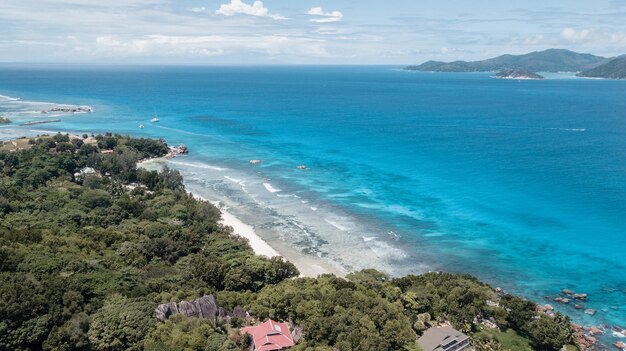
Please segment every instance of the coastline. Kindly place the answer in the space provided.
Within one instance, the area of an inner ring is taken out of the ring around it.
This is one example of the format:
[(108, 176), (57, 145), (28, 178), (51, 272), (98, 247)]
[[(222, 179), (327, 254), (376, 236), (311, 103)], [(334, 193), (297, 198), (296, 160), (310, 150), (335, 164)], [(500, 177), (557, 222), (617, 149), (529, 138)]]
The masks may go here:
[[(219, 223), (232, 229), (233, 234), (245, 238), (256, 255), (270, 257), (282, 257), (296, 266), (300, 272), (300, 277), (317, 277), (323, 274), (333, 274), (345, 278), (345, 273), (333, 268), (314, 256), (301, 252), (294, 248), (287, 249), (288, 243), (281, 243), (277, 241), (268, 242), (257, 233), (253, 226), (247, 224), (232, 213), (218, 201), (212, 201), (187, 189), (196, 200), (209, 202), (218, 208), (222, 214)], [(601, 337), (613, 331), (613, 336), (622, 338), (624, 334), (619, 334), (608, 327), (587, 327), (571, 323), (576, 335), (578, 344), (593, 347), (597, 344), (597, 336)], [(171, 153), (164, 157), (146, 159), (137, 163), (137, 167), (141, 167), (150, 170), (158, 170), (167, 164), (170, 159), (181, 155)], [(554, 317), (554, 309), (553, 305), (534, 302), (538, 313)], [(585, 296), (581, 300), (587, 300), (587, 294), (577, 294), (563, 290), (562, 296)], [(507, 293), (497, 287), (495, 291), (503, 296)], [(69, 132), (70, 138), (80, 138), (80, 136)], [(564, 299), (553, 299), (558, 302)]]
[[(281, 243), (277, 240), (269, 241), (259, 235), (253, 226), (246, 223), (231, 212), (217, 200), (207, 198), (187, 189), (194, 197), (200, 200), (209, 202), (215, 206), (220, 210), (222, 219), (220, 223), (233, 229), (234, 234), (247, 239), (255, 254), (268, 257), (282, 257), (291, 262), (297, 267), (302, 277), (316, 277), (323, 274), (332, 274), (343, 277), (348, 273), (328, 264), (318, 257), (300, 252), (296, 249), (291, 247), (286, 243)], [(163, 157), (144, 160), (138, 163), (138, 167), (145, 168), (151, 170), (157, 170), (166, 165), (168, 158)]]

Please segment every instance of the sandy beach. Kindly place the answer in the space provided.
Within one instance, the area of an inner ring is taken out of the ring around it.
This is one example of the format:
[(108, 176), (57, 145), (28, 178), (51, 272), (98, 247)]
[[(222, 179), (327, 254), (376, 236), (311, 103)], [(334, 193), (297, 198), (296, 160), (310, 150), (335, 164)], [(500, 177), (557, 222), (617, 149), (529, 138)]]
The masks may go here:
[[(187, 188), (198, 200), (210, 202), (220, 210), (222, 218), (221, 223), (232, 228), (234, 234), (246, 238), (255, 254), (270, 257), (280, 256), (291, 262), (297, 267), (300, 272), (302, 277), (314, 277), (324, 274), (334, 274), (338, 276), (345, 276), (346, 272), (334, 266), (329, 264), (320, 258), (313, 255), (305, 254), (283, 242), (275, 241), (269, 243), (256, 232), (254, 227), (246, 223), (230, 212), (217, 200), (201, 196)], [(139, 163), (137, 167), (141, 167), (152, 170), (158, 170), (168, 163), (168, 159), (164, 157), (146, 160)]]

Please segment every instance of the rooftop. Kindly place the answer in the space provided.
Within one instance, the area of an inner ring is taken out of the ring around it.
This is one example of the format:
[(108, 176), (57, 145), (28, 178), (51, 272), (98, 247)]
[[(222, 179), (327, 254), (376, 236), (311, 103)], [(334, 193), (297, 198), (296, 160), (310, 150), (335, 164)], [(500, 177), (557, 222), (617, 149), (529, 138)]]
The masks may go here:
[(287, 324), (274, 321), (270, 319), (259, 326), (247, 327), (241, 329), (241, 333), (249, 333), (252, 337), (255, 351), (264, 351), (281, 350), (293, 346), (294, 342)]
[(457, 346), (469, 340), (469, 337), (461, 332), (451, 327), (447, 326), (445, 327), (433, 327), (425, 331), (422, 337), (418, 338), (418, 342), (425, 351), (439, 351), (458, 350), (462, 350), (465, 346)]

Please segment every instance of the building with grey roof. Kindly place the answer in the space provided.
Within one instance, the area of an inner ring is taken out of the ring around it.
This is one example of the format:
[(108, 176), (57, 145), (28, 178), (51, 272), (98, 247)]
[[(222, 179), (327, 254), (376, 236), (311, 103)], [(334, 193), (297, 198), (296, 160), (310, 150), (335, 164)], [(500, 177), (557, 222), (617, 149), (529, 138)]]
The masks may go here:
[(470, 337), (451, 327), (447, 326), (448, 327), (434, 327), (430, 328), (424, 332), (423, 336), (418, 339), (419, 345), (426, 351), (458, 351), (465, 350), (470, 347)]

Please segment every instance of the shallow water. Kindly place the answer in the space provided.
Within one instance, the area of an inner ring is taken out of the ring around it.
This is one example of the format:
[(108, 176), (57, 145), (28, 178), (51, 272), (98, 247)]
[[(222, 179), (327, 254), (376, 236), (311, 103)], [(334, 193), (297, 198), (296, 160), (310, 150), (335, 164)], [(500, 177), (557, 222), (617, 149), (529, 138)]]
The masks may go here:
[[(0, 111), (19, 111), (7, 114), (18, 123), (43, 117), (25, 112), (34, 107), (23, 101), (42, 101), (95, 106), (95, 114), (58, 117), (63, 122), (28, 128), (11, 125), (0, 129), (98, 131), (110, 131), (165, 138), (172, 144), (185, 143), (193, 151), (189, 157), (174, 160), (194, 191), (217, 197), (268, 239), (329, 260), (342, 269), (358, 269), (372, 265), (395, 274), (439, 270), (472, 273), (488, 281), (541, 302), (565, 288), (591, 294), (587, 307), (599, 310), (594, 318), (562, 305), (577, 321), (626, 325), (626, 267), (624, 263), (626, 215), (626, 81), (587, 80), (557, 75), (543, 81), (492, 80), (489, 74), (445, 74), (401, 72), (390, 67), (326, 67), (102, 68), (0, 67), (0, 94), (24, 99), (20, 102), (0, 98)], [(249, 165), (251, 158), (264, 160), (260, 166)], [(160, 117), (160, 123), (149, 123), (155, 113)], [(307, 171), (295, 168), (305, 164)]]

